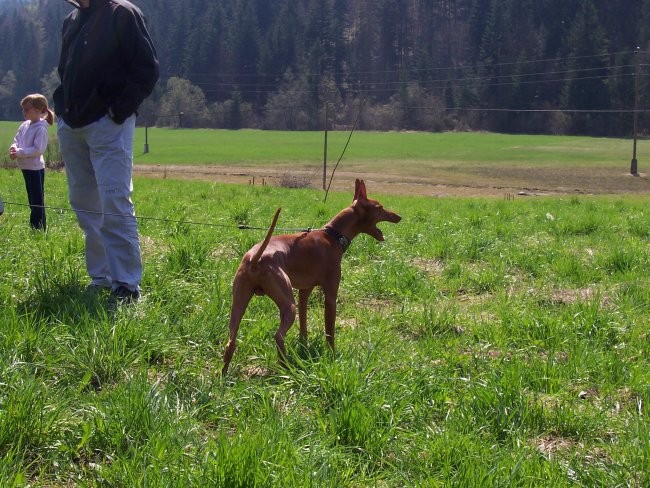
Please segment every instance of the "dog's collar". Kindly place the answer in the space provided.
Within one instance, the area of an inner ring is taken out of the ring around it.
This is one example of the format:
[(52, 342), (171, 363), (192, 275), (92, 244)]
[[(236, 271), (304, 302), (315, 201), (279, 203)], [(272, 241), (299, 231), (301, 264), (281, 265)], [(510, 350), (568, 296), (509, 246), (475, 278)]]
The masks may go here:
[(337, 241), (341, 246), (344, 253), (349, 247), (351, 243), (350, 239), (349, 239), (333, 228), (328, 226), (327, 226), (322, 230)]

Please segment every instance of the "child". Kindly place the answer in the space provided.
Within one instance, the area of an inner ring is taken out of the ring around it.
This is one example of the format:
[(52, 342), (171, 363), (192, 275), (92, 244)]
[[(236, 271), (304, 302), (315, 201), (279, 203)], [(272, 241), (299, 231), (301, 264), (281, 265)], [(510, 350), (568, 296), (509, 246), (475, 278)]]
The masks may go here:
[(18, 166), (22, 171), (24, 178), (31, 212), (30, 219), (30, 224), (33, 229), (46, 230), (46, 220), (44, 204), (44, 188), (45, 162), (43, 156), (48, 143), (48, 124), (52, 126), (54, 119), (54, 113), (48, 106), (47, 98), (39, 93), (26, 96), (20, 103), (25, 120), (20, 126), (9, 150), (10, 158), (17, 161)]

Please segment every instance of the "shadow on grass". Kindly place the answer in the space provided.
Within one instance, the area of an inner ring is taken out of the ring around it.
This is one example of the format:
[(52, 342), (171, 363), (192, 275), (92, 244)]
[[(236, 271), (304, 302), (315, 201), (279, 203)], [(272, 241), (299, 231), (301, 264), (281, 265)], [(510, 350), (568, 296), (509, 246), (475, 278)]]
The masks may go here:
[(290, 352), (288, 360), (291, 366), (296, 367), (300, 367), (320, 361), (324, 357), (329, 357), (331, 352), (328, 345), (321, 335), (313, 334), (313, 338), (306, 341), (299, 337), (291, 341), (289, 348)]
[(44, 320), (53, 319), (67, 323), (75, 323), (81, 317), (93, 319), (102, 319), (114, 313), (115, 307), (111, 300), (110, 293), (107, 289), (94, 290), (76, 283), (56, 284), (45, 287), (40, 286), (22, 302), (17, 305), (17, 310), (22, 313), (34, 315)]
[(271, 368), (277, 375), (281, 376), (290, 373), (313, 371), (316, 365), (324, 361), (331, 361), (336, 357), (336, 353), (331, 350), (322, 336), (314, 335), (313, 339), (305, 341), (298, 337), (290, 341), (287, 345), (287, 351), (286, 364), (282, 364), (279, 359)]

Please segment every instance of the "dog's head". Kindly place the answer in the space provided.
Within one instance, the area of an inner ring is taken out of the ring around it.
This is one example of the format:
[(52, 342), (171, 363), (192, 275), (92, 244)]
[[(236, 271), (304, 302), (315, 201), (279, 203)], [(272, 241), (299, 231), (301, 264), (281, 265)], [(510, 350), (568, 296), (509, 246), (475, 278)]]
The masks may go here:
[(367, 234), (379, 241), (385, 240), (383, 234), (376, 224), (383, 221), (397, 223), (401, 220), (401, 216), (391, 211), (384, 208), (378, 201), (368, 198), (364, 181), (356, 178), (355, 185), (355, 192), (353, 200), (352, 207), (359, 217), (359, 221), (358, 225), (359, 231)]

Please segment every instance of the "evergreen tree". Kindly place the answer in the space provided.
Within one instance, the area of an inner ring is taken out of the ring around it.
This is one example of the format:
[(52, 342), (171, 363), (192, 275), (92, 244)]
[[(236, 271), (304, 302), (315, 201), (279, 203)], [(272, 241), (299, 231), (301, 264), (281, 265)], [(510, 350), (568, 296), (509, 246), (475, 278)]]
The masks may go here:
[(380, 72), (378, 76), (379, 82), (382, 89), (378, 92), (381, 99), (387, 99), (394, 93), (406, 87), (402, 84), (409, 80), (404, 76), (408, 66), (406, 58), (407, 53), (405, 32), (407, 28), (405, 19), (406, 1), (402, 0), (378, 0), (377, 4), (379, 47), (378, 58), (382, 60), (379, 66)]
[[(295, 128), (321, 128), (324, 103), (336, 104), (339, 122), (349, 119), (362, 99), (369, 116), (363, 122), (368, 128), (374, 119), (379, 127), (442, 127), (424, 112), (436, 112), (441, 99), (459, 115), (446, 120), (465, 128), (507, 131), (562, 131), (569, 127), (573, 133), (618, 134), (628, 126), (629, 115), (579, 113), (572, 115), (567, 126), (565, 116), (554, 111), (528, 115), (516, 109), (559, 108), (590, 111), (607, 108), (630, 109), (634, 101), (634, 49), (650, 50), (650, 0), (619, 2), (597, 0), (273, 0), (131, 0), (143, 10), (161, 62), (161, 80), (152, 98), (159, 103), (167, 93), (167, 80), (181, 77), (200, 89), (213, 111), (204, 123), (231, 125), (281, 122), (264, 111), (272, 101), (274, 109), (290, 93), (305, 105), (296, 116), (284, 118)], [(17, 100), (28, 91), (50, 91), (57, 83), (53, 70), (58, 62), (62, 19), (74, 8), (60, 0), (0, 0), (0, 42), (6, 55), (0, 56), (0, 117), (20, 119)], [(644, 75), (646, 59), (641, 53), (641, 106), (648, 88)], [(650, 122), (640, 115), (641, 131)], [(283, 75), (290, 71), (293, 81), (288, 84)], [(495, 108), (511, 111), (488, 111)]]
[[(579, 110), (610, 109), (610, 101), (607, 64), (608, 64), (607, 42), (598, 18), (597, 12), (591, 0), (585, 0), (582, 7), (577, 14), (568, 37), (567, 45), (571, 47), (569, 60), (567, 64), (568, 74), (568, 79), (563, 91), (563, 101), (566, 108)], [(605, 128), (605, 116), (595, 113), (576, 113), (573, 117), (573, 130), (577, 133), (589, 132), (603, 135)]]
[(261, 78), (265, 93), (273, 92), (282, 81), (283, 73), (289, 72), (297, 72), (299, 68), (299, 58), (300, 52), (298, 46), (302, 45), (302, 35), (300, 28), (298, 0), (279, 0), (274, 3), (273, 22), (268, 26), (268, 30), (263, 37), (260, 47), (260, 57), (259, 66)]
[(378, 36), (376, 25), (375, 3), (371, 2), (356, 1), (351, 3), (348, 22), (349, 36), (349, 70), (348, 79), (355, 93), (361, 96), (374, 96), (377, 86), (376, 74), (379, 69), (377, 63), (376, 50)]
[(234, 6), (233, 16), (231, 26), (229, 43), (230, 47), (229, 52), (230, 56), (228, 65), (231, 69), (232, 93), (243, 101), (255, 102), (260, 94), (258, 90), (258, 71), (260, 51), (260, 38), (258, 26), (257, 13), (255, 9), (256, 0), (237, 0)]

